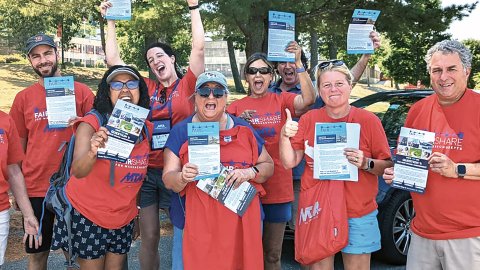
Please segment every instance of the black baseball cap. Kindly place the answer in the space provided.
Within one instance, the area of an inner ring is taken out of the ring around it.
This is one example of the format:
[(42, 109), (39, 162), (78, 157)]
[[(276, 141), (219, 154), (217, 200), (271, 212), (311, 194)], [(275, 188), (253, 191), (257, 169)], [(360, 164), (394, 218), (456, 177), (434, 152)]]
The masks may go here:
[(53, 38), (42, 33), (38, 34), (29, 38), (26, 43), (26, 48), (27, 56), (31, 51), (31, 50), (40, 45), (47, 45), (51, 47), (56, 49), (57, 47), (53, 39)]

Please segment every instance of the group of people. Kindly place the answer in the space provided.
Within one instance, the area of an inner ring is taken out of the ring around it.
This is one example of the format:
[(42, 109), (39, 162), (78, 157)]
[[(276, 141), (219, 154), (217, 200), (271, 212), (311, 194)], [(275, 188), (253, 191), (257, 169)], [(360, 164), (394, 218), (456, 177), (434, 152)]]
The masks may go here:
[[(48, 127), (44, 78), (61, 76), (56, 45), (51, 37), (39, 33), (29, 39), (26, 48), (28, 60), (39, 78), (38, 82), (18, 93), (8, 115), (0, 112), (1, 209), (0, 218), (0, 265), (3, 261), (8, 233), (8, 191), (9, 186), (24, 217), (25, 248), (29, 256), (28, 269), (46, 269), (49, 249), (61, 249), (68, 255), (68, 240), (72, 241), (72, 251), (81, 269), (127, 269), (126, 256), (134, 239), (140, 234), (142, 239), (139, 254), (141, 269), (159, 269), (159, 209), (167, 211), (174, 228), (171, 269), (280, 269), (283, 236), (286, 224), (293, 216), (294, 186), (305, 192), (320, 183), (313, 176), (313, 160), (307, 149), (313, 146), (315, 122), (336, 122), (359, 123), (361, 127), (359, 148), (345, 148), (344, 153), (348, 161), (359, 169), (358, 182), (345, 182), (343, 186), (349, 226), (348, 245), (341, 251), (345, 269), (370, 269), (370, 253), (381, 249), (376, 200), (378, 175), (390, 182), (394, 178), (390, 151), (380, 120), (372, 113), (349, 105), (350, 93), (363, 72), (370, 56), (364, 54), (351, 70), (340, 60), (323, 61), (316, 67), (315, 86), (307, 73), (306, 60), (298, 43), (291, 41), (285, 50), (295, 55), (295, 62), (270, 63), (264, 53), (255, 53), (248, 58), (243, 71), (248, 88), (248, 96), (228, 104), (228, 88), (225, 76), (217, 71), (204, 71), (204, 32), (197, 0), (187, 0), (191, 16), (192, 46), (187, 73), (182, 74), (176, 62), (175, 52), (167, 43), (155, 42), (146, 48), (145, 59), (155, 79), (144, 78), (134, 67), (126, 65), (121, 59), (116, 37), (115, 21), (107, 19), (106, 60), (109, 67), (100, 82), (95, 96), (86, 85), (75, 82), (77, 119), (72, 119), (68, 128), (54, 129)], [(480, 176), (477, 135), (480, 131), (479, 95), (466, 88), (466, 84), (471, 68), (471, 54), (460, 42), (447, 40), (433, 46), (425, 57), (435, 93), (411, 108), (404, 126), (436, 132), (437, 137), (429, 163), (431, 168), (425, 194), (412, 194), (417, 215), (412, 223), (413, 237), (407, 263), (407, 269), (479, 269), (480, 233), (480, 201), (475, 200)], [(220, 131), (220, 163), (229, 169), (227, 184), (237, 186), (247, 181), (258, 191), (243, 216), (237, 215), (196, 187), (197, 165), (189, 162), (187, 125), (196, 122), (218, 122)], [(95, 110), (104, 117), (109, 117), (119, 99), (151, 110), (127, 163), (113, 162), (97, 157), (97, 151), (108, 141), (109, 133), (97, 116), (88, 112)], [(63, 220), (46, 210), (39, 225), (43, 202), (51, 175), (58, 169), (65, 147), (73, 133), (76, 137), (70, 179), (66, 187), (66, 194), (73, 207), (71, 221)], [(304, 267), (308, 269), (333, 269), (334, 254)], [(143, 181), (122, 181), (130, 173), (145, 175)], [(381, 46), (378, 34), (372, 31), (371, 38), (375, 48)], [(103, 15), (113, 4), (106, 0), (99, 6)], [(172, 129), (160, 132), (155, 127), (166, 123)], [(67, 227), (72, 229), (72, 239), (67, 239)], [(276, 72), (281, 78), (274, 82)]]

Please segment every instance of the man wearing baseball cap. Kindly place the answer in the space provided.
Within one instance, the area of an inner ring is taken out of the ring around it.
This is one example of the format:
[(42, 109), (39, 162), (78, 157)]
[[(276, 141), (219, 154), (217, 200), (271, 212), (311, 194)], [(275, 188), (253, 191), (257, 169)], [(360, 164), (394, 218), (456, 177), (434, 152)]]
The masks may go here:
[[(42, 213), (42, 203), (49, 185), (49, 180), (52, 174), (58, 170), (66, 145), (72, 134), (72, 128), (49, 128), (48, 124), (46, 104), (46, 91), (44, 87), (44, 77), (60, 77), (61, 73), (58, 67), (58, 57), (57, 46), (52, 38), (44, 34), (38, 34), (27, 39), (25, 50), (29, 61), (38, 78), (37, 82), (18, 93), (15, 98), (10, 111), (10, 115), (14, 121), (19, 133), (21, 143), (25, 152), (25, 158), (22, 164), (22, 168), (29, 198), (36, 217), (40, 221)], [(41, 226), (42, 245), (38, 249), (25, 246), (26, 251), (29, 255), (28, 269), (47, 269), (47, 261), (50, 249), (54, 219), (54, 214), (45, 209), (43, 220)], [(74, 86), (77, 116), (84, 116), (92, 107), (94, 96), (91, 90), (84, 84), (75, 82)]]

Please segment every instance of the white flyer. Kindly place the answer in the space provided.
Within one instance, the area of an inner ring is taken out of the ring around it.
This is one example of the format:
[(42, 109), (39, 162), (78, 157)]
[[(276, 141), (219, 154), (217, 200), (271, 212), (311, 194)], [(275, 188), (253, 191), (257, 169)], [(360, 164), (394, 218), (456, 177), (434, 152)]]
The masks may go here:
[(64, 77), (48, 77), (44, 78), (44, 85), (46, 92), (46, 102), (49, 128), (64, 128), (68, 126), (69, 119), (77, 117), (76, 110), (74, 80), (73, 76), (66, 76)]

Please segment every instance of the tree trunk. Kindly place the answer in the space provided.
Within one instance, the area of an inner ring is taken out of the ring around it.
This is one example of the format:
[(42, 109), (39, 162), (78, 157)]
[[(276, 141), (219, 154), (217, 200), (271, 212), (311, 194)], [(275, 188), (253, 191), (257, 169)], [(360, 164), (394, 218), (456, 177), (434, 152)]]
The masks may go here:
[(337, 57), (338, 49), (336, 45), (333, 41), (333, 39), (329, 39), (331, 40), (328, 43), (328, 49), (329, 55), (329, 59), (336, 59)]
[(318, 63), (318, 33), (314, 30), (312, 29), (310, 32), (311, 55), (311, 59), (310, 76), (312, 80), (312, 81), (316, 79), (315, 77), (314, 70)]
[(235, 86), (235, 88), (238, 93), (246, 93), (243, 87), (241, 80), (240, 74), (237, 66), (237, 62), (235, 56), (235, 50), (233, 44), (231, 40), (227, 38), (227, 46), (230, 63), (232, 74), (234, 80)]

